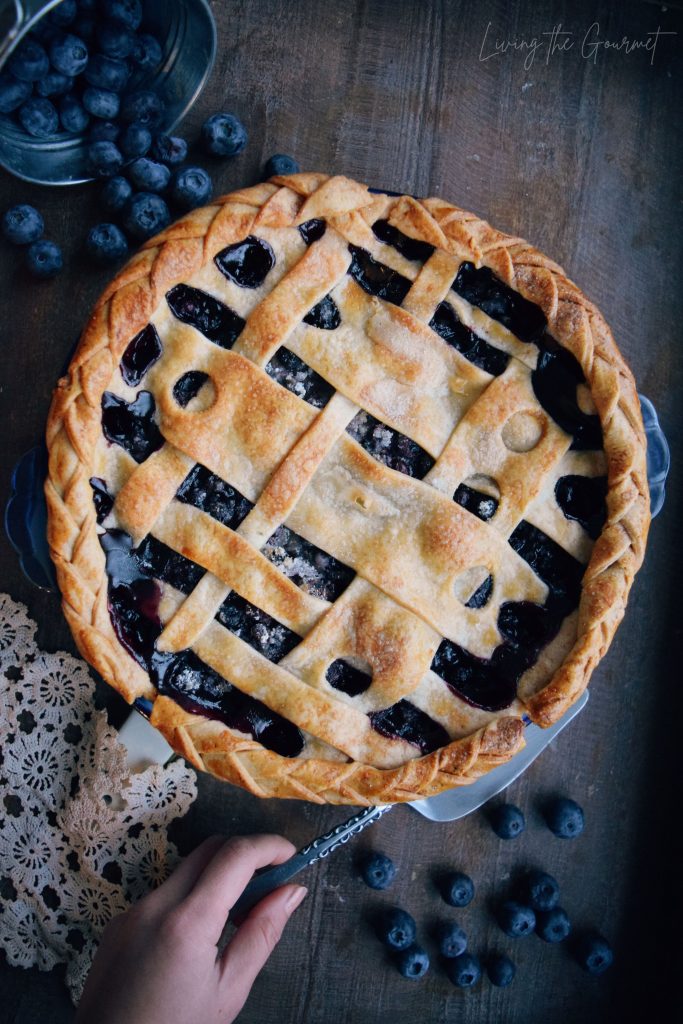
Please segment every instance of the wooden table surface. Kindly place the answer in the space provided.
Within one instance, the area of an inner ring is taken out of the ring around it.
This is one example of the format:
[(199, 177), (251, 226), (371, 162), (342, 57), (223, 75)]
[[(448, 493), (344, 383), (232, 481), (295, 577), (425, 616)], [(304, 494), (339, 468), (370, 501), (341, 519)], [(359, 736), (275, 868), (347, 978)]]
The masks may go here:
[[(581, 2), (458, 2), (229, 0), (213, 4), (219, 28), (219, 57), (209, 84), (183, 128), (191, 139), (207, 114), (221, 108), (239, 113), (251, 136), (239, 158), (209, 167), (221, 192), (258, 181), (264, 159), (277, 150), (294, 154), (305, 169), (345, 173), (374, 185), (421, 195), (440, 195), (529, 240), (558, 261), (602, 309), (643, 391), (655, 402), (675, 453), (680, 439), (681, 335), (680, 109), (683, 20), (680, 4)], [(625, 621), (592, 682), (589, 707), (508, 793), (527, 812), (527, 833), (509, 844), (495, 838), (482, 812), (454, 824), (431, 824), (406, 807), (397, 810), (307, 876), (311, 892), (260, 978), (240, 1018), (244, 1024), (319, 1024), (323, 1022), (554, 1022), (630, 1020), (633, 1008), (646, 997), (651, 1015), (672, 991), (675, 975), (667, 934), (674, 889), (674, 760), (677, 723), (672, 694), (678, 677), (681, 619), (674, 598), (681, 478), (674, 464), (665, 511), (654, 524), (644, 567), (637, 578)], [(26, 276), (10, 246), (0, 248), (2, 335), (0, 493), (4, 503), (14, 463), (41, 435), (51, 392), (68, 352), (109, 273), (91, 269), (78, 253), (87, 227), (99, 219), (95, 186), (59, 190), (30, 187), (2, 173), (0, 208), (28, 200), (43, 211), (48, 233), (66, 248), (66, 271), (51, 283), (35, 283)], [(474, 951), (506, 950), (519, 965), (512, 988), (498, 991), (485, 981), (468, 993), (453, 988), (437, 963), (419, 984), (399, 977), (368, 924), (375, 908), (395, 901), (412, 912), (429, 949), (428, 927), (439, 917), (458, 918)], [(598, 981), (585, 975), (562, 948), (504, 937), (491, 918), (491, 900), (526, 865), (542, 866), (560, 879), (563, 904), (577, 926), (598, 925), (616, 947), (616, 965)], [(344, 809), (259, 799), (203, 776), (192, 812), (173, 829), (183, 852), (214, 831), (231, 834), (276, 830), (300, 845), (345, 818)], [(58, 969), (50, 974), (8, 968), (0, 956), (0, 1019), (16, 1023), (70, 1021), (73, 1015)], [(25, 602), (40, 625), (39, 640), (47, 649), (74, 648), (55, 595), (37, 592), (23, 576), (5, 536), (0, 539), (1, 590)], [(542, 824), (538, 805), (553, 792), (571, 795), (586, 808), (587, 830), (576, 842), (557, 841)], [(386, 851), (398, 864), (397, 882), (388, 894), (374, 894), (353, 875), (353, 852), (370, 847)], [(457, 914), (440, 901), (432, 879), (446, 866), (466, 870), (478, 885), (474, 904)], [(653, 51), (594, 48), (594, 40), (643, 40), (659, 26), (662, 32)], [(124, 717), (122, 701), (99, 683), (115, 721)], [(570, 33), (570, 48), (548, 47), (556, 25)], [(537, 38), (536, 52), (499, 44)]]

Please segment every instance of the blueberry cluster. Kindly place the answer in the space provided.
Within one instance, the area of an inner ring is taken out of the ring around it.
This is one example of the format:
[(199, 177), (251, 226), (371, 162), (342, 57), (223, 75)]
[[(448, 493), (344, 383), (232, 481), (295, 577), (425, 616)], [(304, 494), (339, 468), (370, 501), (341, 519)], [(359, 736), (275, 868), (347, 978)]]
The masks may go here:
[[(582, 808), (574, 801), (565, 797), (557, 797), (548, 801), (543, 808), (543, 817), (549, 829), (559, 838), (576, 838), (584, 831), (584, 816)], [(526, 826), (525, 816), (520, 808), (510, 803), (494, 805), (488, 814), (492, 829), (499, 838), (506, 840), (515, 838), (525, 830)]]
[(63, 267), (63, 257), (60, 247), (54, 242), (43, 238), (44, 226), (43, 218), (37, 209), (28, 204), (19, 204), (5, 211), (1, 223), (2, 235), (9, 243), (26, 249), (25, 261), (28, 269), (35, 277), (45, 279), (55, 276)]

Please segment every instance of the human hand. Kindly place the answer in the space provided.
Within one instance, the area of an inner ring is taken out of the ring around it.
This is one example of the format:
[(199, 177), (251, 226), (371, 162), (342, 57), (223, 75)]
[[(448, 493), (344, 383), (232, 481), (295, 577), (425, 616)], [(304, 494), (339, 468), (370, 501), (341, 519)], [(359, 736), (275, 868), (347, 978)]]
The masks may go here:
[(216, 947), (229, 913), (257, 868), (282, 863), (296, 851), (290, 842), (276, 834), (226, 839), (217, 836), (206, 840), (183, 861), (169, 879), (120, 916), (113, 919), (105, 929), (78, 1008), (76, 1024), (231, 1024), (243, 1006), (255, 979), (277, 943), (288, 919), (307, 893), (305, 887), (290, 885), (279, 888), (260, 901), (240, 924), (225, 950), (219, 955)]

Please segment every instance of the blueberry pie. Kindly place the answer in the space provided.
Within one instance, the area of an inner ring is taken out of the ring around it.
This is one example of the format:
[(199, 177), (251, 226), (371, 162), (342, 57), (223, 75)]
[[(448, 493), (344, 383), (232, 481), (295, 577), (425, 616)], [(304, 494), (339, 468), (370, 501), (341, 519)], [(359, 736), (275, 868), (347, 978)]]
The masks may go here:
[(581, 693), (622, 617), (633, 577), (642, 560), (649, 519), (643, 427), (633, 379), (598, 311), (556, 265), (528, 244), (441, 200), (382, 194), (341, 176), (294, 173), (229, 195), (189, 215), (146, 243), (100, 298), (52, 406), (49, 421), (49, 537), (68, 620), (82, 654), (128, 700), (149, 699), (152, 722), (192, 764), (261, 795), (355, 804), (411, 800), (471, 781), (513, 755), (523, 744), (524, 722), (553, 723)]

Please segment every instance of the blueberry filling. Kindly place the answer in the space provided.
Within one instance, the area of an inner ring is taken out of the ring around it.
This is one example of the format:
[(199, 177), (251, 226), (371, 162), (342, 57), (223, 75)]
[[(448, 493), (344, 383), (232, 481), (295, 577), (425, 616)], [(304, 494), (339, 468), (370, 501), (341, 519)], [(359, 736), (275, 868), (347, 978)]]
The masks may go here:
[(266, 372), (275, 380), (294, 394), (303, 399), (316, 408), (323, 408), (329, 401), (335, 393), (335, 388), (292, 352), (282, 346), (273, 356), (265, 368)]
[(517, 647), (530, 648), (536, 653), (553, 638), (559, 625), (557, 618), (547, 608), (528, 601), (506, 602), (501, 605), (498, 618), (498, 629), (505, 639)]
[(182, 593), (187, 594), (191, 593), (204, 575), (204, 569), (149, 534), (139, 546), (136, 552), (136, 558), (140, 570), (149, 576), (167, 583)]
[(485, 493), (479, 491), (463, 483), (458, 486), (453, 496), (453, 500), (473, 514), (484, 521), (490, 520), (495, 513), (499, 505), (499, 501), (495, 498)]
[(93, 498), (96, 514), (96, 520), (98, 524), (102, 524), (113, 508), (114, 499), (108, 491), (105, 481), (102, 478), (92, 477), (89, 482), (93, 492)]
[(140, 391), (132, 403), (128, 403), (110, 392), (104, 391), (102, 398), (102, 429), (107, 440), (118, 445), (128, 452), (136, 462), (141, 463), (163, 445), (163, 438), (154, 417), (156, 408), (154, 399), (150, 392)]
[(417, 747), (425, 755), (450, 743), (450, 738), (444, 727), (407, 700), (401, 700), (386, 709), (370, 713), (369, 717), (372, 727), (380, 734), (391, 739), (400, 738)]
[(317, 328), (325, 330), (335, 330), (341, 323), (341, 315), (338, 307), (330, 295), (327, 295), (309, 311), (303, 319), (304, 323)]
[(192, 399), (197, 396), (203, 385), (209, 379), (208, 374), (201, 371), (188, 371), (179, 378), (173, 388), (173, 396), (178, 405), (185, 408)]
[(348, 271), (360, 286), (368, 293), (400, 306), (405, 298), (411, 286), (412, 282), (391, 268), (377, 261), (365, 250), (350, 243), (349, 248), (352, 255), (352, 261)]
[(546, 327), (546, 318), (540, 308), (506, 285), (487, 267), (476, 268), (472, 262), (463, 262), (460, 267), (452, 287), (459, 294), (469, 302), (506, 327), (517, 337), (526, 342), (538, 343)]
[(388, 220), (382, 219), (375, 222), (372, 226), (372, 231), (379, 240), (393, 247), (408, 260), (424, 263), (430, 258), (434, 251), (434, 246), (426, 242), (412, 238), (390, 224)]
[(509, 706), (515, 698), (518, 680), (526, 669), (533, 663), (534, 657), (531, 652), (521, 653), (511, 646), (503, 644), (496, 648), (490, 660), (480, 658), (445, 638), (437, 650), (431, 666), (432, 670), (443, 679), (453, 692), (471, 705), (489, 711), (501, 710)]
[(333, 602), (341, 595), (354, 577), (355, 571), (298, 535), (282, 524), (273, 534), (264, 546), (262, 553), (290, 579), (307, 593), (322, 600)]
[(598, 538), (606, 519), (606, 507), (605, 502), (608, 486), (606, 476), (590, 477), (575, 475), (568, 475), (559, 479), (555, 488), (556, 501), (567, 519), (578, 521), (593, 540)]
[(158, 334), (154, 325), (150, 323), (133, 338), (127, 347), (120, 362), (120, 370), (125, 383), (133, 387), (137, 387), (144, 376), (155, 362), (159, 359), (162, 353), (162, 345)]
[(176, 318), (198, 330), (211, 341), (220, 346), (227, 349), (231, 348), (244, 328), (245, 322), (238, 314), (214, 297), (199, 289), (183, 284), (179, 284), (170, 289), (166, 296), (169, 307)]
[(372, 682), (372, 676), (354, 667), (343, 659), (337, 659), (330, 664), (326, 671), (326, 679), (332, 687), (352, 697), (358, 696), (368, 690)]
[(558, 544), (540, 530), (523, 519), (508, 539), (509, 544), (530, 566), (549, 588), (550, 593), (546, 603), (546, 608), (553, 613), (563, 617), (577, 606), (580, 598), (581, 582), (585, 567)]
[(390, 468), (421, 480), (435, 463), (432, 457), (413, 440), (377, 420), (369, 413), (360, 411), (345, 429), (372, 456)]
[(252, 503), (234, 488), (200, 464), (196, 464), (185, 479), (176, 493), (176, 498), (180, 501), (200, 509), (227, 527), (236, 529), (253, 507)]
[(278, 662), (301, 641), (301, 637), (266, 613), (233, 591), (223, 603), (215, 617), (220, 623), (271, 661)]
[(219, 252), (214, 258), (214, 263), (222, 274), (240, 287), (253, 289), (262, 285), (267, 275), (275, 263), (275, 256), (272, 247), (264, 240), (249, 235), (245, 240), (228, 246)]
[(510, 358), (508, 354), (480, 338), (460, 321), (451, 305), (446, 301), (439, 303), (429, 326), (444, 340), (468, 359), (472, 363), (493, 376), (497, 376), (503, 373), (507, 366)]
[(485, 606), (490, 598), (493, 590), (493, 577), (489, 575), (466, 602), (465, 607), (473, 609), (479, 609)]
[(324, 235), (326, 228), (326, 222), (322, 219), (312, 219), (300, 225), (298, 229), (303, 240), (307, 246), (318, 240)]
[(131, 536), (120, 530), (108, 530), (99, 537), (106, 556), (106, 570), (109, 578), (108, 589), (108, 604), (112, 625), (121, 644), (141, 666), (149, 669), (155, 649), (155, 643), (162, 629), (158, 613), (161, 591), (159, 584), (144, 573), (133, 549)]
[(536, 368), (532, 374), (532, 385), (538, 401), (558, 425), (573, 437), (572, 450), (598, 450), (602, 448), (602, 432), (598, 414), (586, 414), (580, 409), (577, 399), (577, 386), (585, 381), (579, 363), (569, 351), (556, 345), (553, 340), (546, 336), (548, 343), (552, 347), (540, 352)]

